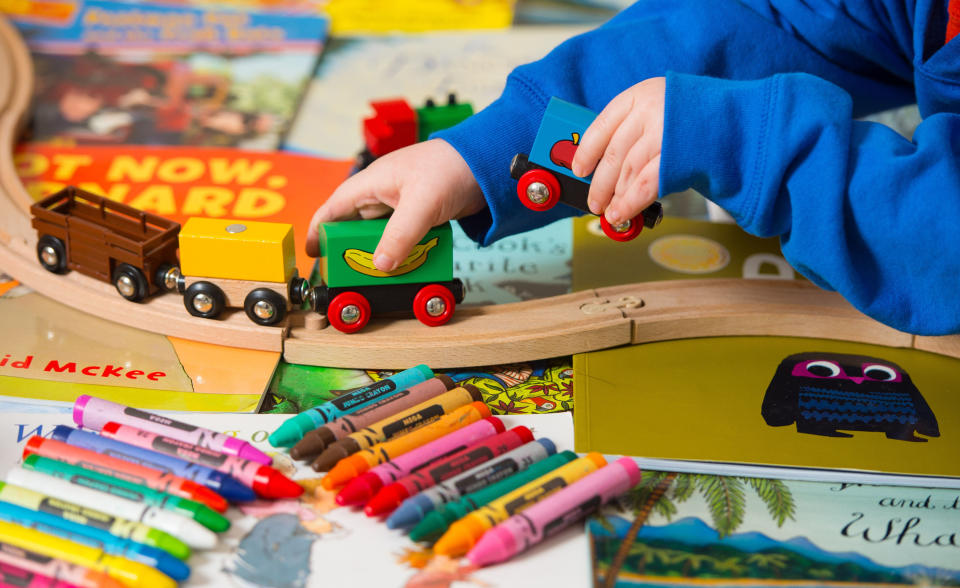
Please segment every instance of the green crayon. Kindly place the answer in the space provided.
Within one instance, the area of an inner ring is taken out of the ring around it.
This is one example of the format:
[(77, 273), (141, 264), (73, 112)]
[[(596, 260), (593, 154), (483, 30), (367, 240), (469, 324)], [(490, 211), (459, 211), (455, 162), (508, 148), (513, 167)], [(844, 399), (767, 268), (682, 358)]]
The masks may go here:
[(558, 453), (532, 465), (528, 468), (496, 483), (464, 496), (459, 500), (448, 503), (427, 514), (408, 534), (412, 541), (424, 541), (432, 544), (443, 535), (451, 524), (471, 512), (535, 479), (544, 475), (565, 464), (577, 459), (577, 454), (569, 450)]
[(134, 501), (156, 506), (194, 520), (214, 532), (223, 532), (230, 528), (230, 522), (225, 517), (201, 503), (150, 488), (146, 486), (90, 470), (77, 466), (35, 454), (31, 454), (24, 458), (23, 463), (24, 468), (60, 478), (81, 486), (101, 491)]
[(39, 512), (45, 512), (81, 524), (106, 531), (118, 537), (161, 549), (182, 560), (189, 558), (191, 551), (187, 545), (172, 535), (141, 523), (117, 517), (52, 497), (47, 496), (39, 492), (10, 484), (0, 482), (0, 500)]

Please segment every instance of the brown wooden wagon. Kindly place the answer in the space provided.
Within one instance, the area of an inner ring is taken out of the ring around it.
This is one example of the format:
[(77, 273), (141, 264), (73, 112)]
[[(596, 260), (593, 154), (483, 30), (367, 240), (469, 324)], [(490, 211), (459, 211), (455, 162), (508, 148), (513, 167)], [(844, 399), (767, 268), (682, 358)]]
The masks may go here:
[(113, 284), (125, 299), (139, 301), (160, 289), (175, 290), (179, 274), (177, 253), (180, 224), (74, 187), (68, 187), (37, 202), (31, 207), (32, 225), (38, 232), (37, 255), (42, 266), (55, 274), (72, 270)]

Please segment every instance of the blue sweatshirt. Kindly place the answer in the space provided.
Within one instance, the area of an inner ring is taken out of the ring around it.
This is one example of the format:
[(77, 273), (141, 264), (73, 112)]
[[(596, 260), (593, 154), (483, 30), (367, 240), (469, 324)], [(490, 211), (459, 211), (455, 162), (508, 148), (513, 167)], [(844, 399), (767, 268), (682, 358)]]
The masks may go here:
[[(520, 203), (508, 171), (513, 154), (529, 152), (548, 98), (554, 96), (600, 111), (615, 95), (649, 76), (666, 76), (666, 106), (660, 168), (660, 196), (692, 187), (727, 210), (744, 230), (761, 237), (779, 236), (786, 260), (820, 287), (837, 291), (865, 314), (905, 332), (933, 335), (960, 331), (960, 39), (944, 45), (946, 0), (641, 0), (597, 29), (567, 41), (538, 62), (519, 67), (510, 74), (501, 98), (462, 124), (436, 135), (452, 144), (468, 163), (486, 198), (489, 209), (460, 222), (468, 235), (483, 244), (578, 213), (562, 204), (547, 212), (530, 212)], [(916, 102), (923, 118), (911, 142), (881, 124), (852, 120), (863, 115)]]

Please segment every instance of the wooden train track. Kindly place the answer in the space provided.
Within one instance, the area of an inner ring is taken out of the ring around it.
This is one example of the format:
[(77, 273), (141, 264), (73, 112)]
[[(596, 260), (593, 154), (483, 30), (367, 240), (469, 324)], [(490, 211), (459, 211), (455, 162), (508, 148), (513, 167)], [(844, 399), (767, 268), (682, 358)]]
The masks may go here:
[(32, 201), (15, 173), (12, 150), (31, 96), (33, 76), (28, 51), (10, 23), (0, 17), (0, 268), (36, 291), (76, 309), (148, 331), (222, 345), (283, 352), (285, 359), (295, 363), (341, 367), (405, 368), (421, 362), (439, 368), (511, 363), (632, 344), (703, 336), (762, 335), (815, 337), (915, 348), (960, 358), (960, 337), (917, 337), (891, 329), (859, 313), (838, 295), (801, 282), (769, 280), (689, 280), (635, 284), (585, 291), (546, 299), (502, 305), (459, 309), (451, 322), (441, 328), (429, 328), (412, 319), (373, 319), (361, 334), (346, 335), (333, 329), (315, 329), (317, 321), (305, 313), (294, 313), (284, 328), (260, 327), (250, 322), (242, 312), (234, 312), (217, 321), (188, 316), (178, 295), (158, 295), (141, 304), (125, 301), (110, 285), (73, 272), (63, 277), (45, 271), (35, 259), (36, 236), (30, 224), (29, 207)]

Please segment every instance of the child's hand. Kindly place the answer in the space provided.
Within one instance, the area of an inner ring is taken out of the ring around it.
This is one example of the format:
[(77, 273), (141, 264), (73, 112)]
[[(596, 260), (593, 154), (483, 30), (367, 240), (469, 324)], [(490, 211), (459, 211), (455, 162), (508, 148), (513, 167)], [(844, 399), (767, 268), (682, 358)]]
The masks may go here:
[(487, 206), (483, 195), (467, 164), (452, 146), (442, 140), (434, 139), (398, 150), (376, 160), (366, 169), (347, 179), (314, 214), (307, 235), (306, 252), (315, 258), (318, 254), (318, 223), (339, 220), (378, 218), (392, 212), (373, 256), (374, 265), (382, 271), (392, 271), (411, 251), (431, 227), (478, 212)]
[(657, 77), (645, 80), (620, 93), (605, 107), (584, 133), (572, 162), (572, 171), (582, 178), (594, 173), (588, 195), (588, 205), (591, 212), (598, 215), (603, 214), (612, 226), (633, 218), (656, 200), (658, 194), (660, 154), (663, 130), (665, 95), (665, 78)]

